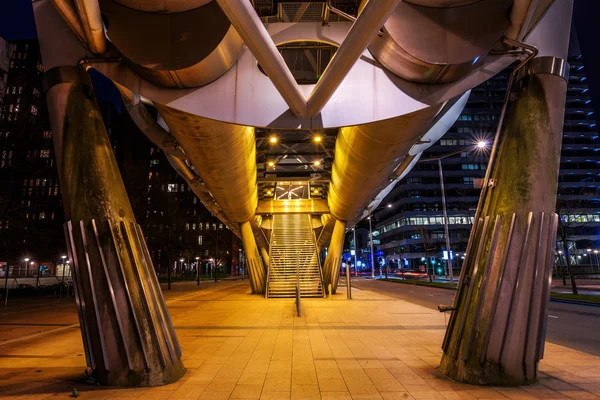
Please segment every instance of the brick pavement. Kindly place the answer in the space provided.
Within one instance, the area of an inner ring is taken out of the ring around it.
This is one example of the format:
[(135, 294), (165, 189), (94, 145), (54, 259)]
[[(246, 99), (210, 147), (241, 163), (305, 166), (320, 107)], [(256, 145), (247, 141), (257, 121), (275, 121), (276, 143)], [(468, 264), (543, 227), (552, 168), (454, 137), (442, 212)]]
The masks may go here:
[(455, 383), (435, 371), (441, 356), (440, 344), (445, 330), (445, 317), (430, 309), (372, 292), (353, 289), (353, 301), (346, 300), (344, 291), (330, 299), (302, 299), (302, 318), (295, 317), (294, 299), (269, 300), (250, 294), (247, 282), (203, 283), (198, 290), (189, 284), (186, 291), (174, 290), (165, 295), (182, 346), (187, 373), (179, 382), (161, 387), (136, 389), (96, 387), (80, 382), (85, 365), (73, 301), (57, 301), (53, 307), (0, 308), (0, 330), (10, 329), (12, 338), (21, 330), (29, 339), (0, 342), (0, 398), (37, 399), (67, 398), (74, 387), (79, 390), (81, 399), (275, 399), (507, 399), (600, 399), (600, 358), (548, 343), (545, 358), (541, 363), (539, 384), (517, 388), (481, 387)]

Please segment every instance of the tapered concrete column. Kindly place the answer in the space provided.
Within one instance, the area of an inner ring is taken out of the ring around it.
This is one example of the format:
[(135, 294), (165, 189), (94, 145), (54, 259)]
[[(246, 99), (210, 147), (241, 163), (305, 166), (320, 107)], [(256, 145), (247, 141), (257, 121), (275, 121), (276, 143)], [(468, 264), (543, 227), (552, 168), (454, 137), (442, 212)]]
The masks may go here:
[(550, 56), (532, 60), (520, 82), (521, 90), (511, 109), (500, 144), (497, 161), (492, 170), (489, 188), (485, 197), (480, 218), (471, 237), (455, 301), (458, 309), (452, 313), (443, 345), (444, 352), (440, 368), (447, 376), (462, 382), (491, 385), (520, 385), (535, 382), (538, 363), (543, 356), (547, 309), (549, 299), (557, 221), (555, 210), (567, 82), (565, 77), (568, 69), (564, 61)]
[(260, 294), (265, 292), (266, 286), (266, 275), (264, 265), (263, 265), (250, 222), (245, 222), (240, 225), (241, 237), (246, 258), (246, 262), (249, 280), (251, 285), (252, 293)]
[(149, 386), (166, 384), (178, 380), (185, 372), (181, 359), (181, 352), (140, 227), (136, 223), (101, 116), (89, 78), (85, 72), (75, 67), (56, 67), (46, 73), (47, 96), (57, 162), (66, 218), (65, 231), (69, 256), (73, 263), (73, 279), (87, 364), (93, 371), (94, 376), (101, 384), (127, 386)]
[(323, 282), (324, 288), (326, 291), (330, 283), (332, 286), (332, 293), (336, 293), (338, 283), (344, 243), (346, 223), (345, 221), (336, 220), (328, 249), (327, 255), (323, 269)]

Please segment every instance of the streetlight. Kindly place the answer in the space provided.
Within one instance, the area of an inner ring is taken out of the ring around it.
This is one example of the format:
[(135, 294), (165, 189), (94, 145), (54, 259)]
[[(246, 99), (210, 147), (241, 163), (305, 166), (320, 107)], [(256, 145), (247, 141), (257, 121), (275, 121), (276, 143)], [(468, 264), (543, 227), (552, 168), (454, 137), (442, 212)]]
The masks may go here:
[[(448, 266), (450, 283), (454, 283), (453, 280), (452, 252), (451, 251), (449, 233), (449, 225), (448, 221), (446, 201), (444, 179), (442, 164), (441, 160), (464, 152), (464, 150), (457, 151), (442, 155), (438, 157), (434, 157), (420, 160), (420, 162), (433, 161), (437, 161), (438, 165), (440, 181), (440, 185), (442, 201), (445, 234), (446, 248), (448, 255)], [(475, 149), (481, 150), (488, 147), (488, 143), (484, 140), (479, 140), (476, 144)]]
[(197, 284), (198, 286), (200, 282), (200, 278), (199, 261), (200, 257), (195, 257), (196, 263), (197, 280)]
[(66, 255), (63, 255), (61, 256), (62, 260), (62, 282), (64, 282), (65, 272), (65, 261), (67, 257)]
[(370, 242), (371, 262), (371, 268), (372, 276), (373, 280), (375, 276), (375, 272), (374, 265), (375, 261), (374, 256), (375, 258), (373, 247), (373, 238), (372, 227), (371, 214), (369, 214), (368, 218), (369, 222)]

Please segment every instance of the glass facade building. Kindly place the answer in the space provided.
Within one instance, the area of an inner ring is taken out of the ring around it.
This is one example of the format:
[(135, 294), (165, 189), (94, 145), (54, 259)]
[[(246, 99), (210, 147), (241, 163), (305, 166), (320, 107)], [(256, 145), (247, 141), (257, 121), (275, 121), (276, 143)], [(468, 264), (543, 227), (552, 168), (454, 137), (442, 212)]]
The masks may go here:
[[(563, 249), (561, 234), (566, 237), (572, 260), (577, 263), (599, 268), (597, 256), (600, 250), (600, 142), (586, 76), (585, 66), (574, 29), (571, 38), (569, 62), (571, 69), (567, 93), (557, 207), (560, 218), (558, 250)], [(504, 72), (472, 90), (465, 109), (448, 133), (424, 153), (421, 160), (453, 154), (441, 160), (445, 187), (449, 225), (450, 246), (455, 258), (454, 269), (459, 268), (466, 248), (479, 196), (481, 181), (485, 174), (490, 150), (507, 86), (508, 72)], [(416, 164), (413, 169), (394, 189), (375, 212), (374, 244), (391, 266), (423, 270), (434, 265), (441, 265), (443, 252), (446, 248), (440, 182), (440, 175), (437, 161), (429, 162), (424, 161)], [(476, 144), (485, 141), (488, 148), (480, 149)]]

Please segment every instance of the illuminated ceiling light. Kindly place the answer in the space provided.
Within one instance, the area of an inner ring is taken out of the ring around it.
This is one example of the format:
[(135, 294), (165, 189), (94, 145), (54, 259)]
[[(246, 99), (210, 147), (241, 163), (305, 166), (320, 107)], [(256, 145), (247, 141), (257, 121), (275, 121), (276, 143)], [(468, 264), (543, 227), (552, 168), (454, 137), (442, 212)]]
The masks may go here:
[(477, 146), (479, 149), (483, 149), (488, 147), (488, 145), (487, 141), (481, 140), (477, 142)]
[(320, 166), (321, 164), (321, 162), (317, 160), (318, 161), (314, 161), (313, 165), (316, 166)]
[(272, 144), (274, 144), (278, 142), (278, 138), (277, 137), (273, 135), (273, 137), (272, 135), (269, 139), (269, 142)]
[(321, 138), (323, 137), (319, 135), (315, 135), (313, 139), (314, 142), (319, 143), (321, 142), (323, 138)]
[(270, 167), (274, 167), (275, 166), (275, 162), (271, 161), (269, 161), (267, 165)]
[(272, 193), (271, 189), (270, 191), (269, 189), (267, 192), (267, 195), (271, 195)]
[(390, 208), (393, 206), (390, 204), (388, 204), (387, 207)]

